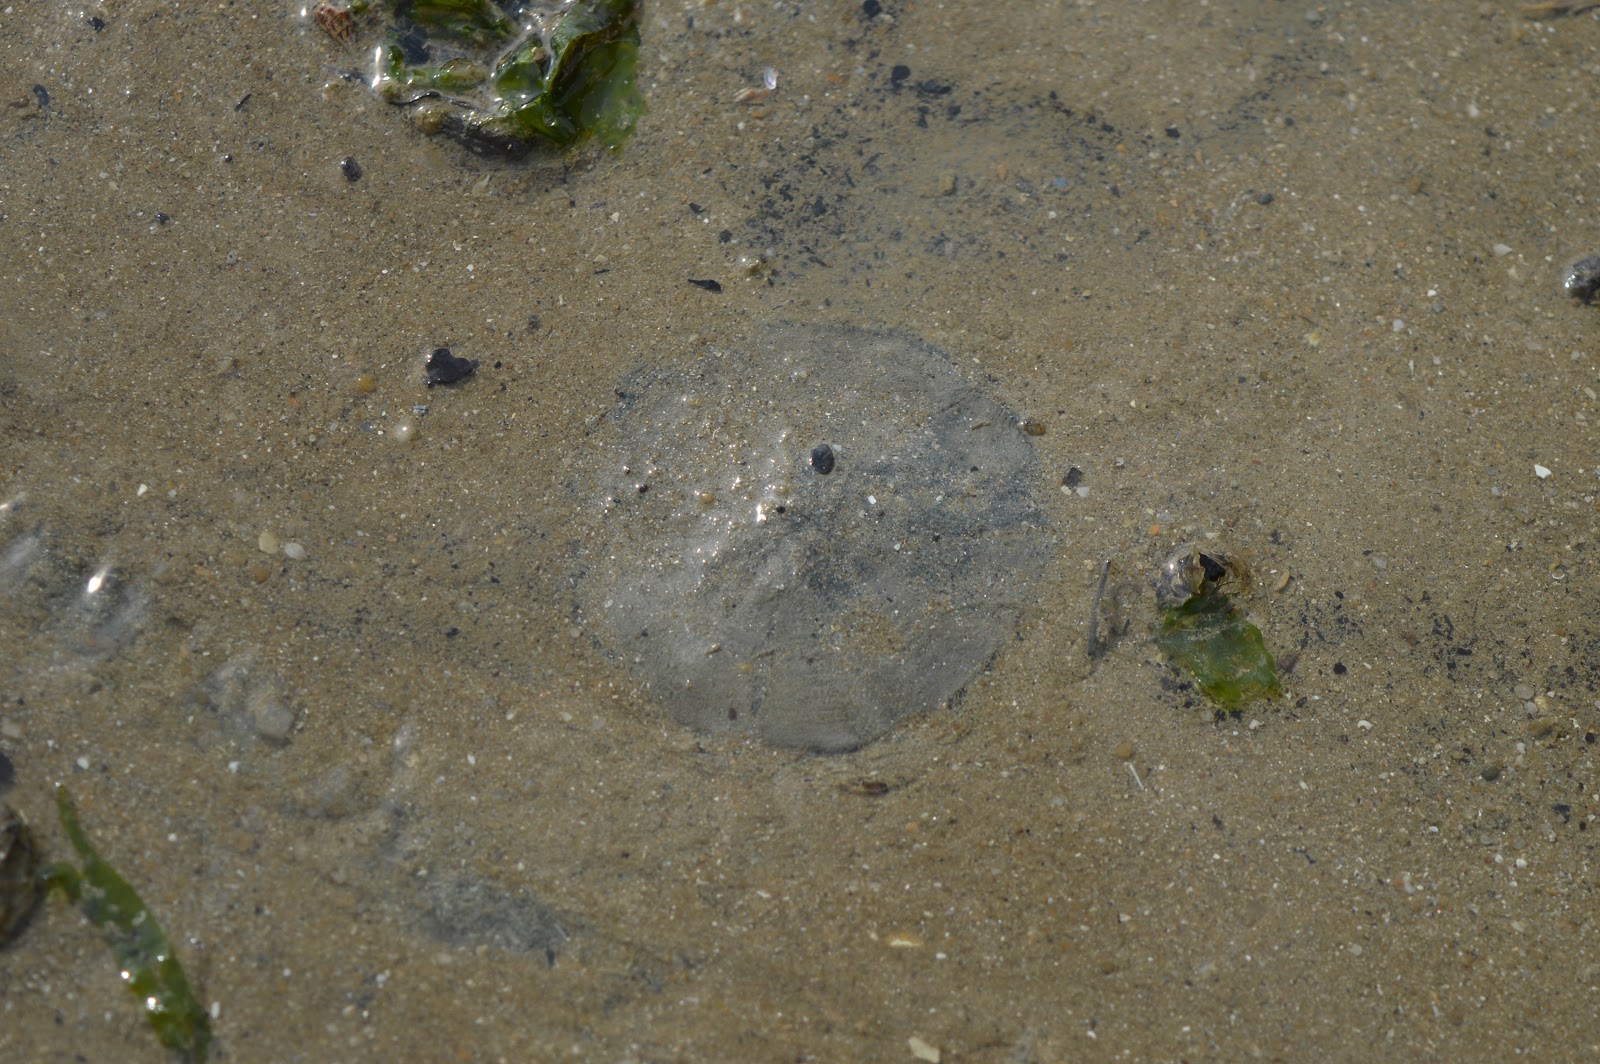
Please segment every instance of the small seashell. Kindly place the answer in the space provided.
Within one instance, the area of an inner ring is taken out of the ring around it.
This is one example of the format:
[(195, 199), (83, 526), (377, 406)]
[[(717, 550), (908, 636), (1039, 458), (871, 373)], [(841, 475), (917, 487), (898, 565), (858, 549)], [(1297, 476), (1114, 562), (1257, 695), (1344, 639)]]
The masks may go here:
[(345, 44), (354, 39), (356, 32), (355, 19), (347, 5), (331, 0), (320, 0), (311, 13), (312, 22), (323, 30), (338, 43)]
[(1238, 565), (1220, 551), (1202, 551), (1195, 543), (1182, 545), (1161, 564), (1157, 580), (1156, 592), (1158, 604), (1164, 608), (1176, 608), (1196, 596), (1205, 594), (1238, 574)]

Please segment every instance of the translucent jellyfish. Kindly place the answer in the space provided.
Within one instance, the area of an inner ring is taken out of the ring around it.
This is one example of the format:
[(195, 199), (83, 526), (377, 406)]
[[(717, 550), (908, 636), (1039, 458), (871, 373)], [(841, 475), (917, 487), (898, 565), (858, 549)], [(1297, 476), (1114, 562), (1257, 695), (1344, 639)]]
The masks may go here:
[(781, 746), (836, 753), (870, 742), (904, 716), (950, 704), (1014, 633), (1020, 605), (1047, 552), (1045, 519), (1033, 496), (1039, 477), (1033, 449), (1016, 416), (966, 378), (942, 351), (904, 334), (787, 323), (759, 329), (749, 341), (675, 369), (639, 372), (626, 381), (596, 449), (600, 515), (592, 528), (581, 587), (583, 617), (643, 681), (656, 701), (681, 723), (706, 731), (743, 730)]

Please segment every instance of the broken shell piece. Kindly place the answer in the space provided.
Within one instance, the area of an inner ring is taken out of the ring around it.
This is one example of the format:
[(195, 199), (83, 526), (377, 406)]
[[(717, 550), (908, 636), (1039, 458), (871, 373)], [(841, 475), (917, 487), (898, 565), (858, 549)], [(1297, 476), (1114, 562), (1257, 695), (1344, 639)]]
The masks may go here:
[(1224, 553), (1214, 550), (1202, 550), (1196, 543), (1182, 545), (1161, 564), (1156, 586), (1157, 603), (1164, 608), (1176, 608), (1194, 597), (1207, 594), (1220, 584), (1240, 574), (1241, 566)]
[(759, 87), (747, 87), (739, 90), (733, 97), (733, 103), (759, 103), (770, 99), (777, 89), (778, 77), (776, 69), (768, 66), (763, 72), (763, 84)]
[(33, 910), (38, 898), (38, 851), (36, 842), (20, 815), (6, 805), (0, 805), (0, 946), (19, 931)]

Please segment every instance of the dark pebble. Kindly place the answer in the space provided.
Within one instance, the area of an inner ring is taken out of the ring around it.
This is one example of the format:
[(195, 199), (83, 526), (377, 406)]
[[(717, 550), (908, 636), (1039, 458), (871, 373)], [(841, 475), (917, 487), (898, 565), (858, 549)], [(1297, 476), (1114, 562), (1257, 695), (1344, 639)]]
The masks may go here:
[(363, 169), (355, 158), (346, 156), (339, 164), (341, 170), (348, 181), (352, 183), (357, 182), (363, 175)]
[(864, 0), (862, 6), (862, 10), (865, 17), (869, 19), (875, 18), (880, 14), (882, 9), (879, 0)]
[(911, 74), (909, 66), (902, 64), (898, 64), (893, 67), (891, 71), (891, 83), (897, 86), (909, 78)]
[(810, 457), (811, 465), (818, 474), (827, 475), (832, 472), (835, 466), (836, 458), (835, 453), (829, 444), (824, 443), (817, 446), (811, 451)]
[(4, 794), (14, 786), (16, 781), (16, 771), (13, 763), (4, 753), (0, 751), (0, 795)]
[(1075, 488), (1081, 484), (1084, 476), (1083, 471), (1078, 467), (1072, 466), (1062, 480), (1062, 486), (1070, 489)]
[(715, 293), (719, 293), (723, 290), (719, 282), (713, 279), (697, 279), (689, 278), (688, 283), (704, 290)]
[(426, 364), (426, 386), (454, 384), (471, 376), (478, 366), (478, 362), (454, 356), (448, 348), (441, 347), (433, 351), (428, 357)]
[(32, 91), (37, 100), (38, 106), (42, 109), (48, 109), (50, 106), (50, 97), (48, 92), (44, 86), (40, 84), (33, 84)]
[(1593, 255), (1583, 258), (1566, 269), (1563, 275), (1562, 284), (1569, 295), (1586, 303), (1593, 303), (1600, 292), (1600, 255)]

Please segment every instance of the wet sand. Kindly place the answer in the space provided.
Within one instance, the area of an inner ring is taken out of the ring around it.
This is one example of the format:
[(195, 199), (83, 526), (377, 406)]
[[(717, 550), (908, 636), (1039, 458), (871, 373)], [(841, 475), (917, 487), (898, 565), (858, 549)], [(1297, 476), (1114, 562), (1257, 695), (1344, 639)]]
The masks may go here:
[[(1600, 629), (1594, 623), (1600, 311), (1562, 293), (1561, 268), (1600, 247), (1593, 201), (1600, 24), (1592, 14), (1535, 24), (1507, 4), (651, 4), (642, 21), (647, 114), (628, 150), (502, 164), (424, 136), (356, 79), (370, 40), (343, 49), (288, 10), (129, 2), (89, 11), (21, 5), (0, 15), (0, 231), (8, 248), (0, 294), (0, 746), (17, 779), (4, 796), (62, 856), (51, 788), (68, 783), (87, 829), (168, 928), (215, 1019), (217, 1060), (451, 1059), (1028, 1061), (1576, 1057), (1596, 1052), (1596, 736), (1600, 731)], [(659, 709), (582, 613), (583, 549), (598, 520), (589, 450), (630, 371), (681, 366), (771, 320), (901, 330), (935, 343), (1020, 417), (1034, 420), (1051, 556), (1016, 635), (958, 700), (853, 753), (821, 758), (687, 731)], [(54, 898), (0, 955), (0, 1057), (19, 1060), (163, 1059), (93, 927)], [(1219, 720), (1148, 642), (1155, 565), (1188, 539), (1235, 551), (1255, 574), (1244, 604), (1279, 655), (1297, 654), (1284, 699)], [(1127, 628), (1098, 662), (1085, 652), (1102, 562)], [(427, 389), (422, 356), (440, 344), (481, 364), (464, 386)], [(780, 84), (770, 101), (732, 102), (771, 65)]]

